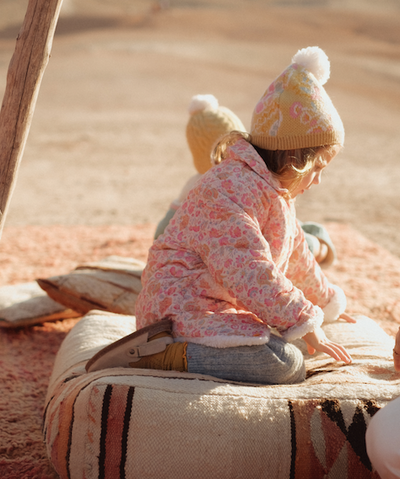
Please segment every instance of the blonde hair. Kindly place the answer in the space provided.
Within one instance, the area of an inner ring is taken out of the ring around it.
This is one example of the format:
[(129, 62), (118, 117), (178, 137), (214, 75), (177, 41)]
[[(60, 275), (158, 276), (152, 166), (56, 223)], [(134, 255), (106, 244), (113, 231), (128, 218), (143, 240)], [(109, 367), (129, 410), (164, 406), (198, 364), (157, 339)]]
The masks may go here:
[(261, 157), (265, 163), (269, 171), (279, 180), (290, 177), (292, 182), (289, 188), (289, 195), (317, 163), (320, 162), (322, 167), (324, 163), (321, 157), (324, 152), (332, 153), (341, 146), (337, 144), (314, 147), (301, 148), (289, 150), (270, 150), (261, 148), (253, 144), (251, 134), (238, 131), (233, 131), (220, 138), (215, 146), (211, 156), (213, 165), (221, 163), (226, 157), (226, 151), (228, 147), (236, 143), (239, 139), (243, 139), (250, 143)]
[(243, 139), (251, 143), (251, 136), (249, 133), (236, 130), (234, 130), (219, 138), (214, 145), (211, 155), (211, 161), (213, 165), (219, 164), (226, 156), (226, 151), (228, 147), (236, 143), (238, 140)]

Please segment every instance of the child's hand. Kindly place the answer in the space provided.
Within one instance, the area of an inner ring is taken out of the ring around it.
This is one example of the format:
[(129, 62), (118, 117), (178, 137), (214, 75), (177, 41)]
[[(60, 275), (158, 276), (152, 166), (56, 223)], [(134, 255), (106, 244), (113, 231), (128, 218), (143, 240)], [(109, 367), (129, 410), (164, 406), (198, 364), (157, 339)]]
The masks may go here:
[(349, 323), (356, 323), (356, 319), (349, 315), (345, 313), (342, 313), (339, 317), (339, 319), (343, 319)]
[[(349, 365), (352, 361), (351, 356), (347, 352), (344, 347), (340, 345), (329, 340), (326, 336), (322, 329), (319, 327), (311, 333), (307, 333), (302, 339), (307, 343), (307, 349), (309, 354), (313, 354), (317, 351), (326, 353), (332, 357), (336, 360), (342, 360)], [(400, 342), (400, 335), (399, 340)], [(400, 343), (399, 346), (400, 349)]]
[(400, 371), (400, 327), (396, 335), (396, 339), (395, 346), (393, 350), (393, 353), (394, 367), (396, 371)]

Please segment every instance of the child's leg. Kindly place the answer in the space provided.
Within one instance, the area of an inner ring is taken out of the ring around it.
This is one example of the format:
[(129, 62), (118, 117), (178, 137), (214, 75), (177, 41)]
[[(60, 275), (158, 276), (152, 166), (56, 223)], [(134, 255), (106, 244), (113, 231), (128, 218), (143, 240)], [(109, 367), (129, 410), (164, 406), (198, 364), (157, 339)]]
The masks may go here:
[(126, 336), (102, 349), (90, 359), (86, 365), (86, 372), (92, 372), (106, 368), (119, 367), (124, 367), (184, 371), (215, 376), (222, 379), (265, 384), (288, 384), (302, 382), (305, 378), (305, 367), (303, 355), (298, 348), (275, 335), (271, 334), (269, 343), (263, 345), (222, 348), (210, 347), (194, 343), (180, 342), (173, 342), (172, 335), (172, 320), (163, 320)]
[(265, 384), (289, 384), (302, 382), (305, 378), (305, 367), (303, 355), (298, 348), (275, 335), (271, 334), (269, 343), (257, 346), (245, 346), (225, 348), (215, 348), (188, 342), (186, 353), (188, 372), (215, 376), (222, 379)]

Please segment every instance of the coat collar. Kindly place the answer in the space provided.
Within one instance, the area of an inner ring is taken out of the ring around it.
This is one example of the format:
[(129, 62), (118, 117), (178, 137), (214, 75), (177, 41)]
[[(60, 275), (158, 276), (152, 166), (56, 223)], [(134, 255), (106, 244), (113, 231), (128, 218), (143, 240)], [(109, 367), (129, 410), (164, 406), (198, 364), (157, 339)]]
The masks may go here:
[(228, 148), (229, 154), (229, 158), (241, 161), (245, 163), (268, 183), (273, 188), (281, 195), (284, 195), (288, 193), (287, 189), (281, 187), (279, 180), (273, 176), (271, 172), (268, 169), (265, 163), (256, 151), (253, 146), (244, 139), (240, 139), (233, 145)]

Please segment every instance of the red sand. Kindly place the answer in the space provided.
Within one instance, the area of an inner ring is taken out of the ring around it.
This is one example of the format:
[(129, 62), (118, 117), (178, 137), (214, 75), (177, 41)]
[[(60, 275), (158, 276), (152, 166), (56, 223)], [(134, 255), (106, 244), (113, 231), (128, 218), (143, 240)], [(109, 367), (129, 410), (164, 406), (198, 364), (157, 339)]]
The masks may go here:
[[(56, 478), (47, 459), (41, 432), (41, 422), (48, 381), (56, 353), (66, 334), (77, 321), (76, 319), (50, 323), (26, 329), (0, 331), (0, 383), (2, 387), (0, 402), (0, 477), (10, 479), (45, 479)], [(0, 251), (0, 261), (3, 266), (0, 272), (1, 285), (18, 283), (68, 272), (80, 263), (101, 258), (112, 254), (137, 258), (145, 261), (155, 228), (154, 225), (133, 226), (92, 226), (9, 227), (4, 230)], [(327, 227), (337, 248), (339, 258), (336, 264), (326, 271), (329, 279), (344, 288), (349, 301), (349, 312), (365, 314), (375, 319), (390, 334), (395, 334), (400, 323), (400, 260), (381, 247), (368, 240), (351, 227), (338, 223), (329, 223)]]

